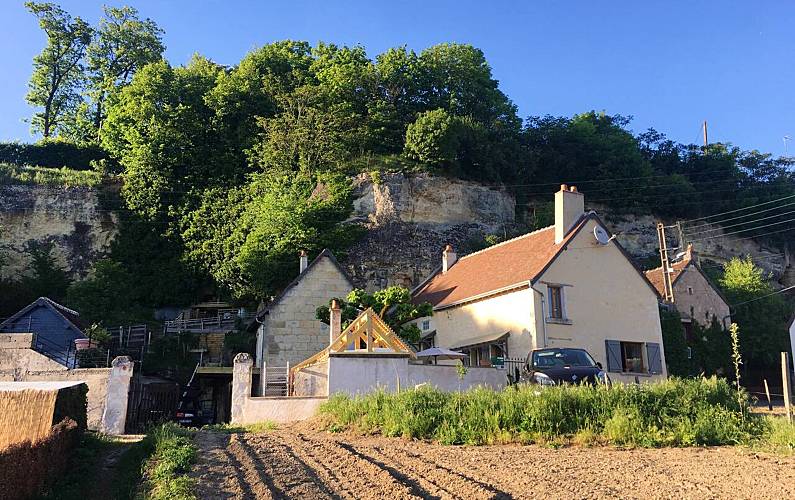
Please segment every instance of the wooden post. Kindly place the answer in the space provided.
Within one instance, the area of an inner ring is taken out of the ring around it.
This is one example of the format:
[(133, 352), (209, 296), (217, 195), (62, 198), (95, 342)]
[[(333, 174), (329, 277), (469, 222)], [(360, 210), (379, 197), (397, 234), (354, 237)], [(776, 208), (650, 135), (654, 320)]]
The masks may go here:
[(366, 333), (367, 351), (372, 353), (373, 349), (373, 322), (369, 316), (366, 326)]
[(772, 412), (773, 408), (770, 394), (768, 384), (766, 379), (763, 380), (764, 383), (765, 391), (768, 403), (769, 410)]
[(782, 373), (783, 391), (786, 415), (788, 422), (792, 422), (791, 400), (790, 399), (791, 394), (790, 390), (790, 377), (788, 353), (782, 351), (781, 355), (782, 367)]

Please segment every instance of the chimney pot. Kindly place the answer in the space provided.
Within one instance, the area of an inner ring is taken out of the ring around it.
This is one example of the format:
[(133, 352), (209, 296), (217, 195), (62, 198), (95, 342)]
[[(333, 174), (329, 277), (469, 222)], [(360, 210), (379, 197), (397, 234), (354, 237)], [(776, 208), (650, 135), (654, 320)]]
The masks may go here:
[(577, 192), (577, 187), (575, 186), (571, 186), (570, 189), (571, 192)]
[(568, 189), (568, 188), (567, 184), (561, 184), (560, 189), (562, 191), (567, 191)]

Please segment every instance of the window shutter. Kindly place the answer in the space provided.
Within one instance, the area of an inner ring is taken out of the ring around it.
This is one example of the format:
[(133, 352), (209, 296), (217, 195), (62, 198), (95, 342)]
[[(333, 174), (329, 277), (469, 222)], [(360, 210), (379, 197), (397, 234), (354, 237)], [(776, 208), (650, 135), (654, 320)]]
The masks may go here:
[(621, 353), (621, 346), (619, 341), (609, 340), (604, 341), (606, 345), (607, 361), (607, 370), (610, 372), (623, 372)]
[(648, 364), (649, 369), (649, 373), (654, 374), (662, 374), (662, 365), (660, 349), (660, 344), (656, 343), (646, 343)]

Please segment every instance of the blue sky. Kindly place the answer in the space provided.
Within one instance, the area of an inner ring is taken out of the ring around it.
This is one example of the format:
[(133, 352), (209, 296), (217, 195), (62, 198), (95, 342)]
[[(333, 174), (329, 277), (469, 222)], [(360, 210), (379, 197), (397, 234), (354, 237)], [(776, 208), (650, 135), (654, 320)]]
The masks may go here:
[[(700, 141), (701, 122), (708, 119), (711, 141), (729, 141), (744, 148), (784, 154), (783, 136), (795, 134), (795, 2), (687, 1), (645, 2), (545, 1), (527, 2), (441, 1), (393, 2), (359, 1), (337, 2), (271, 1), (127, 1), (165, 28), (166, 57), (174, 64), (183, 64), (196, 51), (226, 65), (238, 62), (248, 50), (284, 38), (364, 45), (372, 56), (392, 46), (405, 45), (418, 51), (436, 43), (451, 41), (475, 45), (484, 51), (503, 90), (517, 105), (521, 115), (569, 115), (593, 109), (634, 116), (632, 128), (638, 132), (652, 126), (676, 140), (688, 143)], [(31, 140), (27, 124), (21, 121), (32, 112), (23, 99), (34, 56), (45, 44), (44, 36), (19, 0), (2, 0), (0, 14), (0, 140)], [(100, 15), (102, 1), (62, 0), (61, 7), (94, 23)]]

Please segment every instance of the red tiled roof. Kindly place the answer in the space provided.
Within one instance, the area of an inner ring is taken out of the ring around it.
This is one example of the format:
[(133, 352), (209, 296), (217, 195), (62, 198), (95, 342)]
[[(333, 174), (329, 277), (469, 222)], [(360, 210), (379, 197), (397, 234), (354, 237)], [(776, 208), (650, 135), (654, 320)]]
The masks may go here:
[[(651, 270), (645, 271), (645, 274), (647, 278), (659, 293), (661, 297), (665, 297), (665, 290), (662, 267), (659, 267)], [(692, 261), (690, 257), (686, 257), (678, 262), (671, 263), (672, 272), (671, 275), (672, 284), (676, 282), (683, 272)]]
[(591, 217), (586, 215), (572, 228), (560, 244), (555, 244), (555, 231), (553, 226), (538, 230), (462, 257), (443, 275), (440, 269), (426, 282), (421, 285), (414, 292), (413, 303), (429, 302), (436, 308), (449, 306), (476, 297), (526, 283), (536, 278), (556, 256), (558, 253)]

